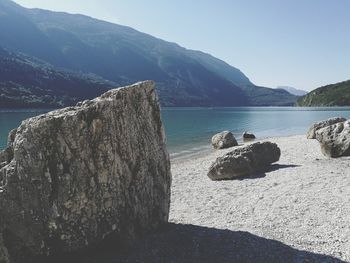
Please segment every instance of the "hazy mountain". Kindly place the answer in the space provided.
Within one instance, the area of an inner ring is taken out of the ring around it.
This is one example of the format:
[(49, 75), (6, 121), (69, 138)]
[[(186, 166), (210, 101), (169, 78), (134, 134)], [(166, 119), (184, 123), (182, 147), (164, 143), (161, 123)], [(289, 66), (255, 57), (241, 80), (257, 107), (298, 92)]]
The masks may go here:
[(277, 87), (277, 89), (284, 90), (288, 92), (293, 95), (298, 96), (303, 96), (307, 94), (308, 92), (303, 90), (294, 88), (295, 87), (284, 86), (281, 86)]
[(310, 92), (306, 95), (298, 99), (297, 106), (350, 106), (350, 80), (346, 80), (348, 81), (341, 82), (334, 84), (324, 86), (316, 89)]
[(73, 71), (97, 75), (118, 85), (126, 85), (140, 80), (151, 79), (156, 81), (162, 104), (170, 106), (232, 106), (255, 105), (292, 105), (297, 99), (288, 93), (262, 87), (255, 87), (241, 71), (214, 57), (202, 52), (185, 49), (176, 44), (164, 41), (137, 31), (131, 28), (102, 21), (85, 16), (35, 9), (26, 9), (8, 0), (0, 0), (0, 46), (15, 52), (20, 52), (49, 63), (54, 67), (67, 69)]
[(25, 56), (8, 52), (0, 47), (0, 103), (1, 107), (9, 108), (38, 107), (60, 107), (74, 104), (78, 101), (88, 98), (93, 98), (108, 90), (113, 84), (106, 81), (95, 78), (92, 76), (79, 75), (72, 73), (63, 71), (59, 71), (41, 62)]

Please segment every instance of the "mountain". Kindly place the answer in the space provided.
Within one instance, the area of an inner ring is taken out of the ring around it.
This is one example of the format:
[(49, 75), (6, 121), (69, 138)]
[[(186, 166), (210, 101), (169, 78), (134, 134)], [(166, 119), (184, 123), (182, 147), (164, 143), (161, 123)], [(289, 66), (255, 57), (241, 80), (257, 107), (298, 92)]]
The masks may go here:
[(174, 43), (167, 42), (144, 33), (139, 32), (129, 27), (113, 24), (81, 15), (75, 15), (59, 12), (54, 12), (38, 9), (30, 9), (24, 8), (8, 0), (0, 0), (0, 46), (12, 52), (24, 54), (45, 62), (58, 70), (62, 69), (87, 74), (91, 74), (119, 85), (124, 85), (147, 79), (156, 81), (162, 105), (169, 106), (234, 106), (257, 105), (291, 105), (295, 103), (296, 97), (288, 93), (262, 87), (257, 87), (239, 70), (231, 66), (223, 61), (203, 52), (185, 49)]
[(307, 94), (308, 92), (303, 90), (297, 89), (293, 87), (285, 86), (280, 86), (276, 88), (279, 90), (284, 90), (288, 92), (293, 95), (298, 96), (303, 96)]
[(79, 101), (88, 98), (93, 98), (108, 90), (113, 84), (107, 81), (91, 76), (56, 70), (49, 65), (39, 61), (36, 61), (32, 58), (19, 54), (12, 53), (0, 48), (0, 104), (2, 108), (48, 107), (60, 107), (74, 104)]
[(316, 89), (310, 92), (306, 95), (298, 99), (297, 104), (299, 106), (350, 106), (350, 80), (346, 80), (348, 81), (341, 82), (334, 84), (324, 86)]

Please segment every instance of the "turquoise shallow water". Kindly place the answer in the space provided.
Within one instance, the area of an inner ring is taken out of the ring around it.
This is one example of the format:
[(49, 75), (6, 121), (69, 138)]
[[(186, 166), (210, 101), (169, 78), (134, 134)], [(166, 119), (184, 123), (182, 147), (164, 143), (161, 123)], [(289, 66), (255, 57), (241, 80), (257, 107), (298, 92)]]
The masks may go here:
[[(350, 107), (344, 108), (307, 108), (285, 107), (239, 107), (235, 108), (162, 108), (162, 117), (166, 132), (168, 149), (173, 157), (184, 154), (188, 154), (210, 148), (210, 140), (212, 135), (223, 130), (231, 130), (239, 140), (241, 135), (244, 131), (252, 132), (260, 138), (301, 134), (305, 134), (309, 126), (314, 122), (336, 116), (342, 116), (350, 119)], [(27, 118), (41, 114), (49, 110), (0, 110), (0, 149), (4, 148), (6, 144), (8, 132), (19, 125), (21, 121)]]
[(346, 118), (350, 118), (350, 107), (344, 108), (314, 108), (280, 107), (239, 107), (235, 108), (166, 108), (162, 110), (163, 120), (165, 126), (167, 137), (167, 143), (169, 151), (173, 157), (183, 154), (189, 154), (198, 151), (210, 148), (210, 141), (213, 134), (225, 130), (229, 130), (233, 132), (238, 140), (242, 139), (242, 133), (245, 131), (253, 132), (259, 138), (305, 134), (310, 125), (315, 122), (321, 120), (336, 116), (342, 116)]

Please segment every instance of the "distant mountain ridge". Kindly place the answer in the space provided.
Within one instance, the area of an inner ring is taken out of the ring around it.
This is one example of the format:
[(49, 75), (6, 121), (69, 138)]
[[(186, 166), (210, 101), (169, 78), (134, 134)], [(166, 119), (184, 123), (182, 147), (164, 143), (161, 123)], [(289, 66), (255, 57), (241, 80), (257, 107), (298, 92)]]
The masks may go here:
[(176, 44), (164, 41), (128, 27), (114, 24), (95, 19), (82, 15), (75, 15), (59, 12), (54, 12), (38, 9), (30, 9), (24, 8), (8, 0), (0, 0), (0, 46), (5, 48), (15, 53), (21, 53), (46, 62), (57, 70), (65, 70), (79, 72), (83, 74), (93, 74), (111, 82), (117, 86), (121, 86), (142, 80), (149, 79), (156, 81), (161, 103), (166, 106), (236, 106), (257, 105), (261, 106), (274, 105), (294, 105), (296, 97), (288, 93), (254, 85), (241, 71), (218, 59), (208, 54), (183, 48)]
[(298, 99), (297, 104), (299, 106), (350, 106), (350, 80), (339, 82), (339, 83), (327, 85), (316, 89), (310, 92), (306, 95)]
[(294, 88), (295, 87), (284, 86), (280, 86), (276, 88), (280, 90), (281, 90), (281, 89), (286, 91), (293, 95), (298, 96), (303, 96), (307, 94), (308, 92), (303, 90)]

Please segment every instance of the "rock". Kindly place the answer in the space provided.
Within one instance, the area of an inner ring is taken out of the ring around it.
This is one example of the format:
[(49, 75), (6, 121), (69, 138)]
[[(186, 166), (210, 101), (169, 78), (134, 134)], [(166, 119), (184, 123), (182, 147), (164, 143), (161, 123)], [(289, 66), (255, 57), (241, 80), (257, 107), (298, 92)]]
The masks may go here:
[(8, 148), (12, 149), (12, 159), (0, 169), (0, 176), (3, 185), (0, 192), (0, 218), (2, 225), (0, 231), (4, 236), (5, 244), (13, 262), (26, 262), (38, 255), (55, 255), (97, 245), (107, 237), (120, 240), (124, 243), (132, 242), (136, 237), (145, 232), (152, 231), (168, 220), (171, 178), (169, 157), (165, 145), (165, 138), (158, 101), (153, 82), (147, 81), (123, 88), (111, 90), (96, 99), (82, 103), (77, 106), (58, 110), (23, 121), (13, 135), (13, 139)]
[(0, 263), (10, 263), (10, 261), (7, 249), (4, 245), (2, 235), (0, 232)]
[(217, 159), (211, 166), (208, 173), (208, 177), (213, 180), (220, 180), (233, 179), (245, 176), (249, 176), (261, 172), (265, 172), (268, 167), (273, 163), (278, 161), (280, 157), (281, 152), (277, 145), (277, 144), (269, 142), (259, 142), (251, 144), (244, 146), (235, 148), (234, 150)]
[(320, 129), (316, 132), (316, 139), (320, 142), (322, 151), (325, 156), (332, 157), (350, 156), (350, 120), (338, 123), (333, 125)]
[(243, 135), (243, 139), (255, 139), (256, 137), (254, 134), (246, 132), (244, 132)]
[(309, 129), (307, 133), (307, 138), (310, 139), (316, 139), (316, 131), (320, 129), (337, 123), (346, 121), (346, 119), (342, 117), (335, 117), (333, 118), (332, 118), (318, 122), (312, 125)]
[(238, 144), (234, 136), (231, 132), (227, 131), (224, 131), (214, 135), (212, 138), (212, 144), (215, 149), (221, 149), (237, 146)]
[[(14, 129), (10, 131), (8, 138), (8, 143), (6, 148), (2, 151), (0, 151), (0, 168), (1, 168), (6, 165), (12, 160), (13, 156), (13, 142), (15, 137), (16, 131), (16, 129)], [(0, 176), (0, 181), (2, 180)], [(1, 173), (0, 175), (1, 177)]]

